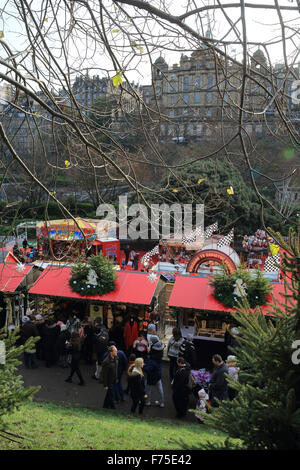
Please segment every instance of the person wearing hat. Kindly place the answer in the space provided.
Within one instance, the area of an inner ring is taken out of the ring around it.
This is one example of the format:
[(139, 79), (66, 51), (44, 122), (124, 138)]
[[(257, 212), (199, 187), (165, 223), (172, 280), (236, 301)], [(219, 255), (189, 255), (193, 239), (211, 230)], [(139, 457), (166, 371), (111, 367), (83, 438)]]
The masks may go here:
[(158, 396), (158, 400), (156, 400), (154, 404), (164, 409), (164, 394), (162, 382), (161, 378), (162, 372), (161, 366), (164, 348), (164, 344), (160, 341), (158, 335), (152, 335), (150, 338), (150, 350), (149, 359), (144, 366), (142, 371), (146, 373), (146, 388), (147, 400), (145, 404), (147, 406), (151, 406), (151, 398), (152, 390), (156, 388)]
[[(20, 340), (22, 345), (24, 345), (29, 338), (32, 337), (38, 337), (39, 335), (38, 331), (35, 325), (28, 316), (23, 316), (22, 319), (22, 323), (20, 331), (20, 336), (21, 336)], [(24, 351), (24, 364), (26, 369), (32, 369), (36, 368), (35, 356), (36, 352), (35, 345), (31, 348), (35, 352), (31, 353)]]
[[(233, 355), (229, 355), (226, 360), (226, 364), (228, 368), (228, 372), (229, 376), (233, 378), (234, 380), (238, 381), (238, 374), (240, 369), (237, 366), (237, 361), (235, 356)], [(229, 400), (233, 400), (236, 396), (238, 391), (234, 389), (229, 386), (228, 387), (228, 396)]]
[(196, 355), (196, 351), (195, 347), (193, 343), (193, 335), (189, 334), (181, 345), (180, 345), (178, 357), (183, 357), (188, 364), (190, 365), (191, 369), (196, 369), (197, 361)]

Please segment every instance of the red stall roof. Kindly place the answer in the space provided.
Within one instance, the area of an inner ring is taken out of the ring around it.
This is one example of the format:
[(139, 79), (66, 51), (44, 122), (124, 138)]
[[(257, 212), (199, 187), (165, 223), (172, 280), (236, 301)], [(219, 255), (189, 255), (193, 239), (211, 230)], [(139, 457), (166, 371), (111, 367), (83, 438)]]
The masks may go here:
[(158, 283), (159, 277), (153, 282), (151, 282), (147, 273), (143, 273), (122, 271), (117, 271), (116, 287), (115, 291), (99, 296), (82, 296), (72, 290), (69, 284), (71, 276), (71, 267), (48, 266), (28, 292), (31, 294), (80, 299), (88, 299), (107, 302), (128, 303), (146, 305), (150, 304), (156, 289)]
[[(213, 288), (209, 283), (211, 279), (202, 277), (192, 276), (177, 275), (175, 282), (169, 301), (169, 307), (178, 307), (190, 309), (229, 312), (235, 310), (231, 308), (227, 308), (213, 297)], [(273, 302), (272, 296), (276, 300), (283, 302), (284, 284), (273, 284), (273, 288), (272, 292), (268, 297), (268, 302)], [(263, 314), (272, 311), (272, 308), (267, 304), (262, 306)]]
[(5, 292), (14, 292), (27, 275), (31, 270), (34, 267), (32, 266), (25, 265), (24, 269), (21, 273), (17, 269), (17, 263), (0, 263), (0, 291)]

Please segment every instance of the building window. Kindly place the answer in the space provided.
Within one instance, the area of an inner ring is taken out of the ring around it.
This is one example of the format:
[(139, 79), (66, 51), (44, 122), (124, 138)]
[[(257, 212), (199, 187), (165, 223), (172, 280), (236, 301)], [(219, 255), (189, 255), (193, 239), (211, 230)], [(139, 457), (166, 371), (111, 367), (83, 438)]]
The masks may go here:
[(209, 68), (212, 69), (213, 67), (213, 63), (209, 63)]
[(200, 88), (201, 86), (201, 78), (202, 77), (198, 76), (196, 78), (195, 84), (196, 88)]
[(184, 90), (188, 90), (189, 88), (189, 77), (184, 77), (184, 84), (183, 88)]
[(170, 104), (174, 104), (174, 96), (170, 96)]
[(183, 111), (183, 114), (186, 115), (188, 114), (188, 110), (186, 107)]
[(145, 103), (148, 104), (150, 103), (150, 100), (148, 96), (145, 98)]
[(208, 115), (206, 116), (211, 116), (212, 114), (212, 113), (211, 109), (208, 109), (206, 114)]
[(197, 92), (195, 94), (195, 103), (200, 103), (200, 94), (201, 93)]
[(170, 75), (171, 80), (174, 80), (175, 78), (175, 74), (171, 74), (171, 77)]
[(208, 103), (212, 103), (212, 93), (208, 93), (207, 96), (207, 101)]
[(174, 117), (175, 113), (174, 110), (170, 110), (169, 115), (171, 116), (169, 117)]
[(176, 82), (172, 81), (170, 83), (170, 91), (175, 91), (175, 83)]
[(184, 103), (188, 103), (189, 101), (189, 95), (188, 94), (184, 94), (183, 98), (184, 102)]
[(196, 64), (196, 70), (200, 70), (200, 64)]
[(213, 78), (214, 77), (210, 76), (208, 78), (208, 88), (211, 88), (213, 85)]
[(189, 65), (186, 65), (185, 68), (185, 70), (188, 70), (189, 69)]

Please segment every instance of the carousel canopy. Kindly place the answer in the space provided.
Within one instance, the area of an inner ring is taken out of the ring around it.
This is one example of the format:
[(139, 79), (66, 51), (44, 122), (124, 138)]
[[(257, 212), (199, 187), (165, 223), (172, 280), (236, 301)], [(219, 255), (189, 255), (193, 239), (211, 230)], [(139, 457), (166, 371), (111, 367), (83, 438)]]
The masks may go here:
[(17, 268), (19, 266), (15, 263), (10, 264), (8, 263), (0, 263), (0, 291), (5, 293), (6, 292), (14, 292), (21, 283), (25, 278), (26, 276), (31, 270), (34, 266), (28, 266), (24, 265), (24, 270), (19, 272)]
[(89, 219), (85, 219), (78, 217), (75, 218), (76, 222), (72, 219), (62, 219), (36, 223), (36, 232), (37, 238), (50, 238), (51, 240), (64, 241), (80, 241), (84, 240), (84, 235), (88, 241), (92, 242), (96, 239), (112, 237), (116, 237), (116, 228), (117, 224), (114, 222), (105, 220)]
[(116, 286), (115, 290), (101, 296), (97, 295), (93, 296), (82, 296), (72, 290), (69, 284), (72, 268), (66, 267), (48, 266), (29, 291), (29, 293), (44, 296), (51, 296), (68, 298), (85, 299), (99, 301), (121, 303), (127, 303), (145, 305), (150, 305), (151, 301), (153, 297), (160, 277), (154, 280), (150, 280), (149, 274), (145, 273), (118, 271), (117, 273)]
[[(205, 278), (194, 275), (189, 276), (183, 275), (177, 275), (175, 282), (169, 301), (169, 307), (174, 307), (198, 310), (216, 311), (223, 312), (229, 312), (235, 310), (232, 308), (228, 308), (215, 299), (213, 292), (213, 287), (209, 284), (210, 280), (209, 278)], [(274, 284), (272, 293), (267, 296), (268, 300), (268, 303), (273, 301), (273, 299), (284, 303), (284, 284)], [(269, 304), (267, 304), (262, 306), (263, 313), (270, 315), (273, 310)]]

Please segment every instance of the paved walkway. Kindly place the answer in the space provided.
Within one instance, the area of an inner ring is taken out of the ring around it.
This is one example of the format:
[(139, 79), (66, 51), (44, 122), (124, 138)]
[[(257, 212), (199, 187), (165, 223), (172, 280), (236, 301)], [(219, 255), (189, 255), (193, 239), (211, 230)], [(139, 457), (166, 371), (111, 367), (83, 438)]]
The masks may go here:
[[(57, 366), (46, 368), (43, 361), (37, 361), (38, 368), (33, 370), (28, 370), (21, 366), (19, 371), (23, 377), (25, 386), (34, 385), (32, 386), (40, 385), (41, 389), (35, 396), (35, 401), (40, 401), (62, 403), (67, 403), (92, 409), (102, 409), (105, 393), (102, 384), (91, 378), (95, 370), (95, 366), (87, 365), (82, 362), (80, 369), (87, 385), (81, 387), (78, 384), (78, 377), (74, 375), (72, 384), (65, 382), (69, 369), (64, 369)], [(168, 419), (175, 419), (176, 412), (172, 400), (172, 393), (168, 371), (168, 363), (163, 363), (162, 372), (162, 379), (165, 397), (165, 408), (159, 408), (153, 404), (151, 407), (145, 407), (143, 415), (146, 417), (154, 417)], [(119, 412), (130, 413), (131, 399), (127, 394), (125, 401), (115, 406)], [(196, 423), (196, 419), (192, 413), (188, 413), (187, 417), (180, 421), (191, 422)], [(193, 410), (195, 406), (195, 398), (190, 394), (190, 406)], [(154, 404), (156, 398), (153, 390), (151, 399)], [(123, 377), (123, 385), (126, 386), (125, 379)]]

